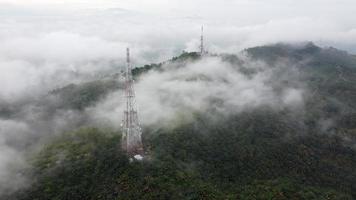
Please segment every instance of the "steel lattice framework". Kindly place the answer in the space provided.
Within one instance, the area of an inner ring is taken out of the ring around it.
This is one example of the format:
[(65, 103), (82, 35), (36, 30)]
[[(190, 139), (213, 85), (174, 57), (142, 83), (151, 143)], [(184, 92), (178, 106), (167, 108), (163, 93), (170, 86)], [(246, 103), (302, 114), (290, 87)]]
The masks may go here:
[(130, 156), (138, 155), (143, 155), (143, 148), (141, 136), (142, 136), (142, 132), (138, 118), (138, 114), (135, 102), (135, 93), (133, 85), (132, 68), (130, 60), (130, 51), (127, 47), (127, 62), (125, 76), (125, 94), (126, 102), (124, 114), (123, 124), (122, 147)]
[(200, 44), (200, 54), (203, 55), (205, 54), (204, 45), (204, 30), (202, 25), (201, 29), (201, 33)]

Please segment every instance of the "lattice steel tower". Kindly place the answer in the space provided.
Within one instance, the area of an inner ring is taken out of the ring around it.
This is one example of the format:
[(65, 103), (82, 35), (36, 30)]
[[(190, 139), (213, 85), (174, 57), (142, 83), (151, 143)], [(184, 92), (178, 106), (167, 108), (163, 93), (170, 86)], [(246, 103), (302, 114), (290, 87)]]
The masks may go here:
[(139, 122), (137, 110), (135, 103), (135, 94), (133, 85), (132, 68), (130, 60), (130, 51), (127, 47), (127, 62), (125, 76), (125, 94), (126, 102), (124, 114), (123, 124), (122, 147), (128, 154), (128, 155), (133, 156), (138, 154), (143, 156), (143, 148), (141, 136), (142, 132)]
[(203, 55), (205, 54), (204, 45), (204, 33), (203, 26), (201, 27), (201, 31), (200, 46), (200, 54)]

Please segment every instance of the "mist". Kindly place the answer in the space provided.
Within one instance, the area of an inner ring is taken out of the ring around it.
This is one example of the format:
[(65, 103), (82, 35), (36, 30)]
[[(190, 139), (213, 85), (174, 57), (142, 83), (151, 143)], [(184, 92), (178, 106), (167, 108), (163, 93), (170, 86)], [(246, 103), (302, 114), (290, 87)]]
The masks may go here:
[[(236, 114), (253, 109), (266, 106), (278, 110), (286, 108), (303, 110), (304, 99), (308, 90), (295, 74), (297, 69), (291, 64), (287, 62), (282, 62), (273, 67), (269, 66), (262, 62), (256, 62), (244, 57), (241, 52), (240, 58), (244, 60), (244, 64), (230, 63), (219, 57), (209, 56), (197, 61), (188, 61), (188, 63), (172, 63), (168, 62), (162, 66), (162, 70), (152, 70), (147, 73), (140, 76), (135, 85), (137, 96), (137, 103), (141, 121), (144, 126), (147, 126), (159, 124), (163, 126), (167, 125), (171, 125), (179, 119), (192, 120), (194, 113), (204, 113), (208, 111), (212, 111), (222, 114)], [(87, 109), (90, 114), (100, 121), (118, 125), (118, 122), (122, 120), (122, 115), (116, 114), (124, 109), (124, 104), (118, 105), (117, 99), (122, 99), (122, 92), (118, 92), (110, 95), (105, 99), (94, 107)], [(288, 80), (293, 83), (288, 86), (283, 85), (284, 80)], [(247, 69), (255, 71), (254, 73), (245, 73), (243, 69)], [(284, 73), (279, 73), (277, 78), (276, 73), (281, 71), (285, 69)]]
[[(166, 62), (162, 67), (163, 71), (154, 70), (140, 76), (135, 84), (140, 121), (144, 127), (155, 125), (163, 127), (180, 125), (179, 123), (193, 121), (195, 113), (203, 113), (212, 110), (216, 113), (225, 114), (235, 114), (252, 109), (265, 106), (278, 110), (286, 108), (303, 110), (305, 89), (303, 85), (293, 73), (296, 69), (288, 62), (282, 62), (272, 67), (262, 62), (255, 62), (246, 57), (241, 53), (239, 58), (244, 60), (244, 64), (232, 63), (225, 61), (220, 57), (208, 56), (200, 60), (177, 63)], [(37, 69), (40, 73), (27, 73), (28, 77), (23, 83), (14, 81), (12, 89), (3, 90), (2, 97), (5, 101), (0, 104), (0, 108), (5, 112), (7, 108), (10, 115), (3, 115), (1, 119), (1, 146), (3, 150), (1, 154), (1, 172), (3, 183), (15, 181), (15, 185), (21, 186), (25, 185), (17, 182), (26, 182), (24, 175), (14, 179), (14, 171), (11, 165), (26, 166), (26, 152), (35, 151), (45, 144), (48, 139), (64, 132), (77, 129), (82, 126), (94, 126), (119, 130), (123, 115), (124, 105), (123, 90), (117, 90), (110, 93), (93, 105), (80, 110), (69, 107), (59, 107), (60, 96), (53, 95), (52, 90), (70, 83), (80, 83), (98, 79), (102, 77), (90, 74), (101, 69), (80, 70), (80, 66), (75, 69), (79, 70), (73, 75), (72, 69), (65, 70), (59, 69), (60, 73), (52, 69), (47, 71), (46, 64)], [(296, 83), (291, 86), (285, 86), (281, 83), (284, 79)], [(116, 71), (111, 69), (105, 73), (117, 73), (122, 67), (117, 67)], [(117, 85), (122, 84), (123, 78), (117, 77)], [(246, 74), (245, 68), (255, 72)], [(279, 74), (277, 79), (275, 71), (285, 71)], [(0, 184), (4, 186), (1, 191), (7, 190), (6, 184)], [(81, 66), (74, 61), (71, 65)], [(34, 85), (28, 84), (30, 79)], [(120, 66), (124, 64), (118, 61)], [(16, 155), (16, 159), (11, 158)]]
[[(125, 65), (125, 47), (131, 47), (134, 65), (138, 67), (147, 64), (165, 61), (185, 51), (197, 51), (199, 43), (200, 26), (204, 24), (207, 50), (213, 53), (236, 53), (245, 64), (229, 63), (218, 57), (208, 56), (195, 62), (181, 63), (180, 67), (168, 62), (163, 65), (163, 71), (151, 71), (139, 77), (135, 84), (140, 121), (145, 127), (158, 124), (170, 125), (178, 120), (192, 120), (194, 113), (213, 110), (219, 113), (234, 114), (265, 106), (278, 110), (287, 108), (303, 112), (305, 100), (310, 91), (298, 78), (298, 69), (289, 61), (281, 62), (272, 67), (265, 63), (251, 60), (239, 51), (249, 47), (280, 42), (298, 42), (311, 40), (322, 46), (332, 45), (356, 53), (354, 46), (356, 39), (355, 22), (349, 20), (354, 7), (353, 2), (347, 1), (336, 11), (325, 13), (324, 17), (317, 16), (313, 11), (318, 4), (312, 3), (306, 14), (301, 14), (301, 10), (307, 2), (301, 2), (294, 11), (289, 4), (283, 5), (284, 12), (274, 14), (277, 9), (257, 1), (251, 3), (226, 1), (227, 5), (215, 7), (218, 2), (204, 3), (200, 2), (176, 1), (169, 5), (160, 1), (153, 1), (144, 9), (140, 6), (142, 2), (135, 1), (118, 4), (112, 1), (90, 3), (85, 6), (79, 3), (74, 5), (70, 1), (50, 3), (39, 1), (0, 1), (0, 177), (0, 194), (11, 189), (15, 190), (27, 184), (26, 176), (17, 173), (16, 168), (26, 167), (26, 153), (39, 149), (50, 137), (84, 126), (110, 127), (118, 130), (122, 119), (123, 95), (121, 89), (111, 92), (98, 102), (82, 110), (57, 107), (59, 98), (49, 92), (73, 83), (79, 84), (99, 79), (105, 76), (119, 73)], [(319, 9), (329, 11), (338, 2), (330, 3)], [(286, 80), (293, 83), (289, 85), (282, 84)], [(197, 8), (200, 4), (203, 8), (199, 13)], [(275, 71), (283, 71), (278, 77)], [(243, 72), (246, 68), (254, 73)], [(224, 17), (226, 12), (230, 13), (228, 18)]]

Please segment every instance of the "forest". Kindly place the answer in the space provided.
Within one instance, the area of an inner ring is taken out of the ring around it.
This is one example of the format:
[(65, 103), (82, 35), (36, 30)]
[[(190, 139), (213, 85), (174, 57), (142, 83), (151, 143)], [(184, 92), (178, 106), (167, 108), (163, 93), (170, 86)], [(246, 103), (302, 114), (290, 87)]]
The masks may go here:
[[(187, 114), (185, 110), (179, 110), (184, 114), (176, 116), (169, 126), (162, 126), (157, 123), (143, 124), (143, 141), (146, 152), (144, 161), (130, 161), (126, 154), (120, 148), (121, 130), (108, 127), (104, 128), (93, 126), (89, 123), (65, 132), (49, 139), (43, 147), (27, 156), (29, 164), (18, 172), (30, 176), (31, 184), (14, 193), (5, 194), (1, 199), (15, 200), (76, 199), (86, 200), (153, 199), (262, 199), (291, 200), (307, 199), (350, 200), (356, 198), (356, 57), (334, 48), (321, 48), (309, 42), (298, 46), (282, 44), (255, 47), (243, 50), (240, 54), (210, 54), (205, 56), (231, 66), (246, 77), (253, 77), (262, 70), (257, 67), (252, 68), (250, 62), (261, 63), (268, 68), (263, 70), (273, 70), (272, 77), (266, 81), (275, 96), (282, 95), (286, 86), (307, 91), (303, 98), (302, 109), (280, 103), (272, 104), (261, 103), (246, 109), (228, 112), (223, 110), (233, 105), (216, 96), (208, 97), (208, 109), (194, 110)], [(96, 104), (111, 93), (124, 88), (114, 75), (109, 79), (73, 84), (50, 91), (48, 95), (60, 98), (50, 109), (71, 109), (81, 111)], [(170, 70), (178, 70), (205, 59), (195, 52), (186, 52), (165, 62), (146, 65), (133, 69), (133, 75), (138, 82), (151, 73), (163, 74)], [(16, 108), (12, 110), (0, 110), (0, 117), (10, 117), (16, 114)], [(190, 78), (186, 81), (211, 81), (210, 77), (202, 75)], [(190, 120), (185, 120), (188, 114)]]

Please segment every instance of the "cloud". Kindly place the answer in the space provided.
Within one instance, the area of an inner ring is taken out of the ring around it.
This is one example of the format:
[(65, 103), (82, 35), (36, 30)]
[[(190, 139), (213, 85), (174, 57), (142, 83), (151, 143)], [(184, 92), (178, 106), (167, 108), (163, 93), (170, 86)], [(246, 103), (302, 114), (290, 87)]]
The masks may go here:
[[(132, 59), (135, 66), (167, 60), (185, 50), (192, 51), (198, 50), (200, 31), (200, 26), (204, 24), (207, 51), (217, 53), (228, 52), (237, 54), (241, 49), (253, 46), (285, 41), (290, 42), (313, 40), (322, 45), (331, 45), (355, 52), (356, 24), (353, 19), (355, 3), (349, 0), (335, 1), (330, 0), (296, 1), (275, 0), (267, 2), (257, 0), (191, 1), (175, 1), (151, 0), (146, 2), (135, 0), (113, 1), (87, 1), (1, 0), (0, 8), (0, 111), (10, 109), (13, 114), (5, 117), (0, 115), (0, 189), (6, 190), (13, 176), (12, 163), (23, 164), (23, 152), (31, 143), (38, 144), (41, 139), (86, 124), (119, 127), (122, 114), (122, 95), (121, 91), (110, 94), (106, 99), (95, 106), (82, 111), (55, 108), (56, 99), (47, 92), (70, 83), (78, 83), (96, 79), (103, 74), (118, 73), (124, 64), (125, 48), (130, 45), (132, 52)], [(263, 64), (246, 60), (247, 66), (258, 71), (252, 75), (246, 75), (240, 70), (243, 66), (223, 62), (217, 58), (206, 58), (200, 61), (175, 69), (168, 64), (163, 72), (153, 71), (141, 77), (136, 86), (140, 117), (143, 125), (150, 125), (160, 121), (166, 123), (175, 121), (177, 114), (187, 119), (191, 117), (193, 112), (202, 112), (213, 108), (221, 112), (241, 112), (247, 109), (262, 106), (299, 108), (303, 106), (305, 88), (299, 85), (282, 87), (273, 70)], [(289, 63), (281, 63), (277, 68), (292, 67)], [(288, 74), (280, 77), (289, 80), (296, 78)], [(14, 179), (13, 185), (21, 185), (18, 179)]]
[(21, 59), (30, 61), (47, 62), (52, 62), (68, 64), (82, 62), (86, 62), (92, 60), (103, 60), (114, 59), (118, 57), (118, 54), (125, 53), (121, 49), (128, 45), (121, 43), (109, 43), (109, 42), (96, 37), (87, 37), (72, 33), (63, 31), (64, 32), (53, 32), (37, 37), (32, 38), (30, 37), (21, 37), (10, 39), (4, 41), (0, 50), (2, 56), (8, 59)]
[(15, 143), (23, 137), (29, 131), (27, 125), (23, 123), (12, 120), (0, 120), (0, 181), (0, 194), (9, 193), (17, 190), (25, 185), (26, 181), (25, 177), (19, 174), (17, 170), (22, 169), (20, 168), (27, 165), (24, 158), (24, 151), (20, 151), (13, 143)]
[(0, 47), (0, 83), (2, 86), (0, 90), (0, 98), (4, 101), (14, 101), (19, 98), (33, 94), (37, 95), (67, 84), (85, 80), (85, 77), (96, 77), (98, 71), (119, 70), (117, 63), (124, 60), (126, 43), (111, 42), (95, 37), (87, 37), (72, 33), (64, 32), (51, 32), (53, 33), (44, 34), (37, 37), (18, 37), (5, 40)]
[[(158, 123), (162, 125), (169, 125), (173, 122), (182, 118), (186, 120), (192, 119), (195, 112), (203, 112), (215, 110), (219, 113), (234, 114), (263, 106), (268, 106), (274, 109), (279, 109), (285, 107), (302, 110), (303, 106), (305, 88), (298, 84), (294, 84), (287, 86), (282, 83), (282, 80), (286, 80), (298, 82), (297, 78), (290, 75), (289, 72), (293, 70), (293, 66), (287, 63), (282, 63), (272, 68), (263, 63), (255, 62), (245, 58), (245, 64), (230, 63), (222, 60), (218, 57), (207, 57), (196, 62), (186, 64), (182, 64), (178, 67), (174, 64), (167, 63), (163, 67), (164, 71), (151, 71), (140, 78), (135, 85), (137, 93), (137, 102), (139, 109), (140, 119), (144, 125), (154, 125)], [(123, 104), (124, 100), (122, 93), (116, 93), (106, 99), (95, 107), (88, 109), (90, 116), (95, 116), (104, 121), (116, 124), (122, 119)], [(257, 73), (249, 74), (242, 72), (242, 68), (255, 69)], [(276, 71), (280, 71), (281, 68), (286, 69), (284, 73), (280, 73), (276, 78)]]

